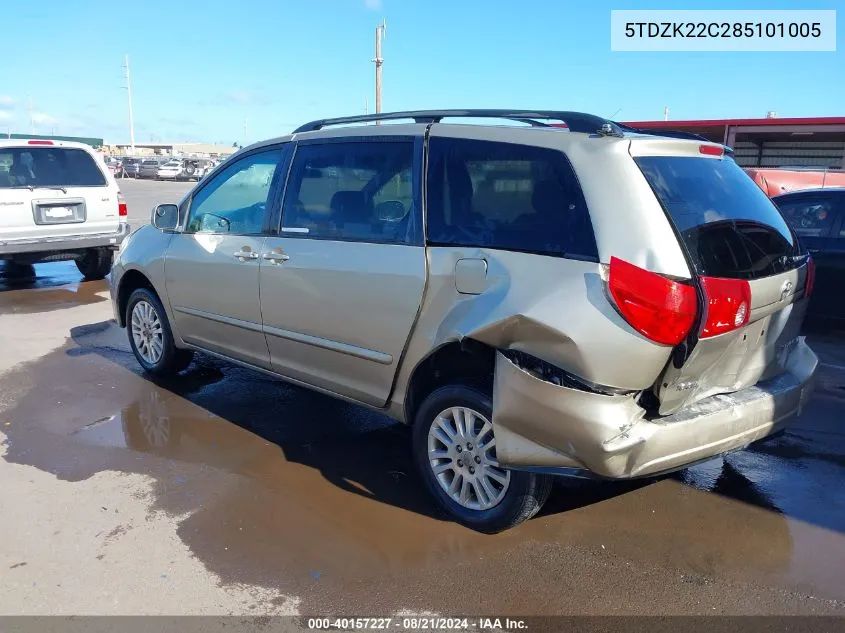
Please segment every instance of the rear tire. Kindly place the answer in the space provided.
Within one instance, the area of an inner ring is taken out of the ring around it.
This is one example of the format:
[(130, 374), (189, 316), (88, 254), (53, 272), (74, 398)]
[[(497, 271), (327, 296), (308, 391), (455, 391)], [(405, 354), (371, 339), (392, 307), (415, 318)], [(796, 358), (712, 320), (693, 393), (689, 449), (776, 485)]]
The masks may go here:
[(173, 376), (187, 368), (193, 360), (194, 351), (176, 348), (175, 343), (166, 313), (159, 299), (154, 292), (146, 288), (139, 288), (132, 293), (127, 304), (125, 320), (130, 346), (138, 362), (145, 371), (153, 375), (163, 377)]
[(22, 263), (12, 260), (5, 260), (5, 275), (7, 282), (15, 284), (29, 282), (36, 280), (36, 273), (33, 265), (29, 263)]
[(113, 253), (110, 249), (102, 248), (96, 248), (92, 249), (88, 249), (82, 257), (76, 260), (77, 267), (86, 280), (100, 280), (110, 273), (113, 261)]
[(461, 384), (438, 388), (424, 400), (415, 417), (413, 432), (413, 451), (415, 460), (426, 486), (442, 508), (459, 523), (483, 533), (493, 534), (513, 527), (535, 515), (550, 496), (552, 481), (550, 476), (503, 469), (495, 460), (494, 432), (492, 426), (492, 403), (490, 394)]

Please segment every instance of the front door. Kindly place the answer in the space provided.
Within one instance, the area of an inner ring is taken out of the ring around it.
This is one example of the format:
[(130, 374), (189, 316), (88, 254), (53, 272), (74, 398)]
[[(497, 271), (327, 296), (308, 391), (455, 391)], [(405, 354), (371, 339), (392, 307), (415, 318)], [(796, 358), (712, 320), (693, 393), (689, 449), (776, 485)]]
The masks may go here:
[(172, 238), (165, 262), (166, 289), (173, 311), (176, 328), (183, 340), (199, 347), (265, 368), (269, 367), (269, 354), (262, 329), (259, 296), (259, 278), (266, 227), (275, 176), (281, 162), (282, 151), (276, 148), (243, 156), (203, 184), (192, 196), (183, 231)]
[(426, 256), (422, 240), (420, 196), (422, 139), (387, 136), (358, 141), (342, 140), (298, 145), (286, 188), (279, 236), (268, 237), (260, 274), (261, 308), (272, 368), (281, 374), (377, 406), (385, 404), (422, 299), (426, 275)]

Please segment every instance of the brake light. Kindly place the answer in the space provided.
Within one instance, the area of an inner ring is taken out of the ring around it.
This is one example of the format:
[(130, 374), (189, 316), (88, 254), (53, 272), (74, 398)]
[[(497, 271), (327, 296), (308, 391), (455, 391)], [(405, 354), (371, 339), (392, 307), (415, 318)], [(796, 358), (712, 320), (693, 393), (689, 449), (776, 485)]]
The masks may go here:
[(706, 277), (700, 279), (706, 298), (707, 304), (704, 322), (700, 337), (707, 338), (719, 335), (746, 325), (750, 319), (751, 303), (751, 289), (748, 281), (742, 280)]
[(697, 303), (696, 292), (693, 286), (667, 278), (659, 274), (648, 271), (615, 257), (611, 257), (608, 285), (611, 294), (621, 314), (632, 327), (644, 336), (657, 343), (674, 346), (686, 338), (694, 324), (697, 314)]
[(816, 272), (816, 266), (814, 261), (811, 256), (808, 255), (807, 263), (807, 267), (805, 279), (804, 297), (809, 297), (812, 293), (814, 287)]
[(49, 140), (29, 140), (28, 143), (30, 145), (45, 145), (50, 146), (54, 145), (54, 142)]
[(699, 152), (703, 155), (719, 156), (723, 156), (724, 152), (724, 147), (715, 145), (699, 145)]
[(128, 208), (124, 196), (119, 191), (117, 195), (119, 216), (122, 217), (128, 217)]

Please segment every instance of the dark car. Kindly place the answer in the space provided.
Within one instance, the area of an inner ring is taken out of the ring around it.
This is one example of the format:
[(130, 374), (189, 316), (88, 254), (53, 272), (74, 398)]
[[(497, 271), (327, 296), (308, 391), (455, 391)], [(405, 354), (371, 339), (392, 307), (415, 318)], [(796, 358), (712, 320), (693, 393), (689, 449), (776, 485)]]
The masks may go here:
[(808, 309), (808, 318), (817, 321), (834, 321), (845, 322), (845, 187), (807, 190), (784, 194), (772, 198), (816, 262), (816, 275), (813, 294)]
[(139, 172), (142, 159), (131, 157), (125, 157), (122, 162), (123, 167), (122, 172), (122, 177), (139, 178)]

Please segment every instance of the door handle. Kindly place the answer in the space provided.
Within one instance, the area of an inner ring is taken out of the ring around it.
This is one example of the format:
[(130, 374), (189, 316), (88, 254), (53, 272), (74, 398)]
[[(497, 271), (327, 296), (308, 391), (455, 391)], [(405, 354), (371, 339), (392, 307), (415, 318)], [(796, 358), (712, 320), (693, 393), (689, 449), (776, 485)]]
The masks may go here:
[(234, 253), (234, 257), (242, 261), (258, 259), (259, 255), (253, 251), (249, 250), (241, 250)]
[(263, 259), (277, 264), (281, 262), (289, 261), (290, 256), (286, 254), (282, 253), (274, 252), (267, 252), (262, 255)]

